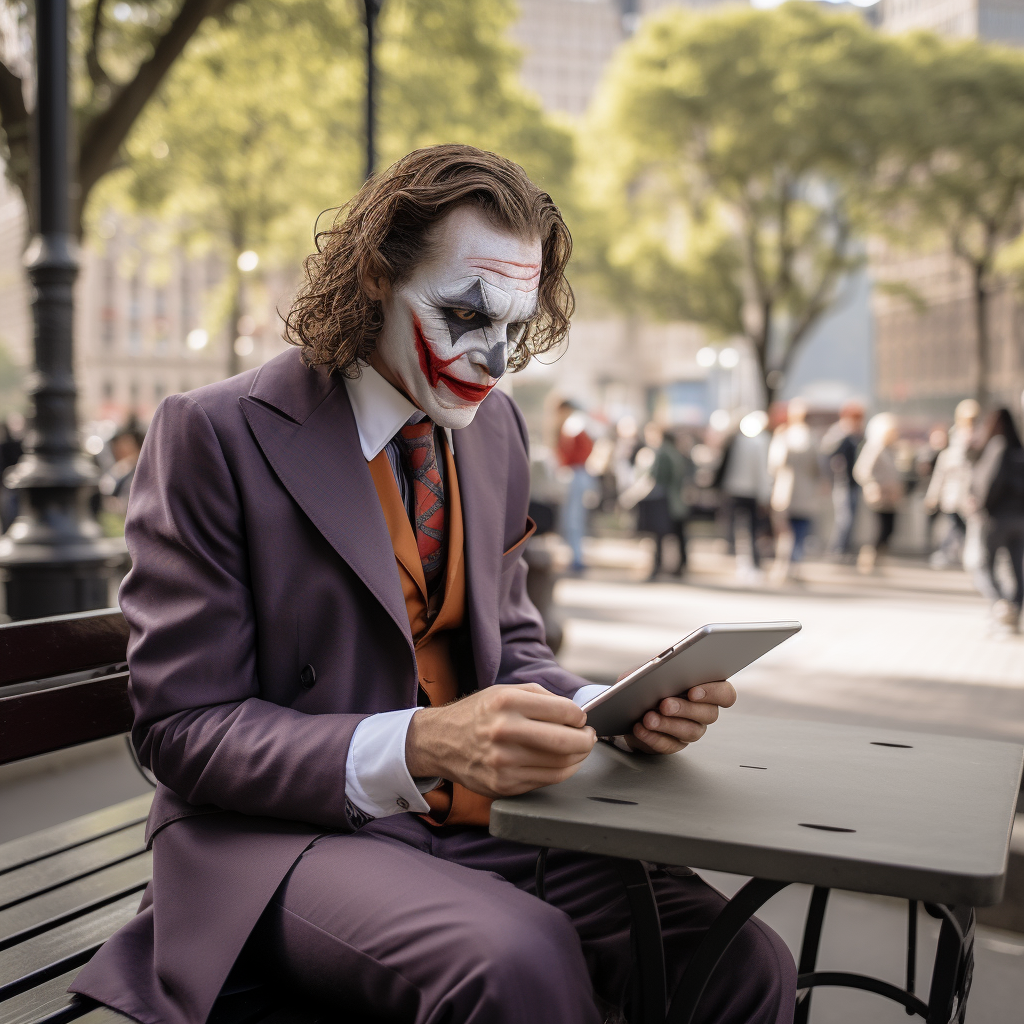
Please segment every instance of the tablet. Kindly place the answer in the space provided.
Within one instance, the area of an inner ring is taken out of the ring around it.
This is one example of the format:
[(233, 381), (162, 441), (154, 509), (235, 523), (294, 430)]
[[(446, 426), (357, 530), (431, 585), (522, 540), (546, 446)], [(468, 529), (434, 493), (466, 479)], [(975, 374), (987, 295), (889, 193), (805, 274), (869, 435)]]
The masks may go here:
[(613, 736), (631, 733), (635, 723), (663, 699), (681, 695), (696, 685), (725, 680), (801, 630), (801, 623), (794, 621), (745, 623), (711, 623), (703, 626), (583, 705), (588, 724), (594, 728), (599, 736)]

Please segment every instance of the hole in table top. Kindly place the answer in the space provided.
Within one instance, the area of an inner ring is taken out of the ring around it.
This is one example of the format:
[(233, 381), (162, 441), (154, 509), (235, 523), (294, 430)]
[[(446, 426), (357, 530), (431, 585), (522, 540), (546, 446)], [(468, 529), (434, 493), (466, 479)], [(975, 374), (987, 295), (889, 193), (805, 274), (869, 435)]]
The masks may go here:
[(855, 833), (855, 829), (823, 824), (805, 823), (798, 823), (801, 827), (805, 827), (818, 830), (845, 833)]
[(588, 799), (599, 802), (622, 805), (638, 805), (638, 801), (599, 796), (590, 796)]
[(885, 747), (905, 749), (913, 749), (913, 745), (898, 743), (879, 741), (870, 741), (870, 744)]
[(748, 769), (763, 770), (767, 770), (766, 766), (741, 765), (739, 767)]

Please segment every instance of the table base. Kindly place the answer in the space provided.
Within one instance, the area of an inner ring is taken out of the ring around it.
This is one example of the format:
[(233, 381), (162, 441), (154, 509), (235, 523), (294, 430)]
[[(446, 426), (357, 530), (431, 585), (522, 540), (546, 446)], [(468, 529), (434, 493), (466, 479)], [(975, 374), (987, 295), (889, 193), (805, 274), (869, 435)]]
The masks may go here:
[[(720, 959), (741, 928), (766, 901), (792, 883), (753, 878), (739, 890), (708, 929), (669, 1002), (667, 992), (664, 951), (656, 900), (645, 862), (615, 858), (615, 866), (625, 886), (632, 916), (631, 940), (633, 959), (630, 1024), (691, 1024), (701, 996)], [(852, 973), (815, 970), (829, 889), (815, 886), (809, 902), (798, 967), (798, 990), (794, 1024), (808, 1024), (813, 988), (824, 986), (850, 987), (872, 992), (903, 1004), (909, 1016), (920, 1016), (928, 1024), (963, 1024), (973, 974), (974, 908), (923, 903), (926, 913), (942, 922), (927, 1003), (915, 994), (918, 902), (909, 900), (906, 981), (904, 989), (870, 977)], [(541, 849), (537, 864), (537, 894), (544, 899), (544, 871), (547, 849)]]

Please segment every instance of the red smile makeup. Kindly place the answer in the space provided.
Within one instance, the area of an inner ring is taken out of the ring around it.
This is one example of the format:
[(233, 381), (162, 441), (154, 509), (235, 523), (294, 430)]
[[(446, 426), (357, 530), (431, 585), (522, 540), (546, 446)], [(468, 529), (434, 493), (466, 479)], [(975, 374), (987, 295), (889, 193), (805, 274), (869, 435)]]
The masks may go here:
[(412, 316), (418, 357), (421, 370), (432, 388), (436, 388), (441, 381), (455, 397), (467, 402), (478, 403), (484, 399), (494, 385), (478, 384), (464, 380), (446, 372), (447, 367), (458, 360), (459, 356), (446, 360), (439, 359), (431, 348), (424, 335), (418, 318), (414, 312)]

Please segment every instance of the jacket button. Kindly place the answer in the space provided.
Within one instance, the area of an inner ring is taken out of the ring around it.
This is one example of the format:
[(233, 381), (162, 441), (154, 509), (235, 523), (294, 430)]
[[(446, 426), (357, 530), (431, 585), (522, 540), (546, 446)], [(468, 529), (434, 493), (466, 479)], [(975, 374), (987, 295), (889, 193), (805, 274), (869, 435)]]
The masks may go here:
[(314, 686), (316, 679), (316, 675), (315, 670), (311, 664), (308, 664), (301, 670), (299, 678), (301, 684), (306, 690), (310, 689)]

